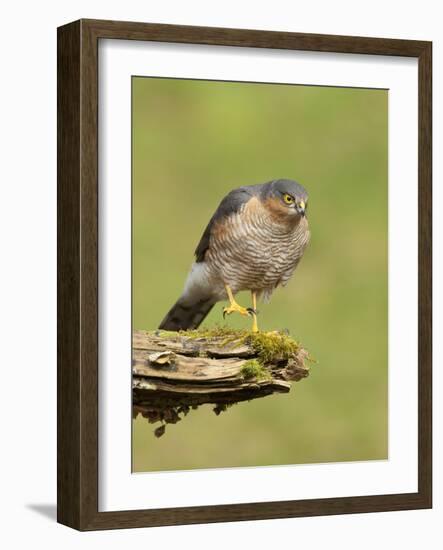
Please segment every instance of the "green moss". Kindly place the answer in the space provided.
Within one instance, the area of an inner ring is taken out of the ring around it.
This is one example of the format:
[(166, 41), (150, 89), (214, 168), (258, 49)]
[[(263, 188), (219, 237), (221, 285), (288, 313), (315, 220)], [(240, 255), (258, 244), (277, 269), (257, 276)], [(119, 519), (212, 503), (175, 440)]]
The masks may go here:
[(263, 364), (287, 360), (297, 352), (299, 348), (299, 344), (297, 342), (287, 335), (279, 332), (257, 332), (255, 333), (251, 332), (244, 338), (244, 342), (252, 347), (257, 354), (259, 359)]
[(260, 380), (270, 379), (272, 378), (269, 372), (258, 359), (252, 359), (245, 362), (240, 369), (240, 373), (245, 380), (255, 379)]

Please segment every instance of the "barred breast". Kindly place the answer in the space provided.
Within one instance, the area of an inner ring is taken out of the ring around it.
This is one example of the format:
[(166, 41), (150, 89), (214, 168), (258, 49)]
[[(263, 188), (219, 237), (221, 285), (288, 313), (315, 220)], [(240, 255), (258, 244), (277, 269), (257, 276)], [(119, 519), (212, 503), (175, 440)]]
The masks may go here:
[(213, 228), (210, 246), (205, 260), (212, 280), (229, 285), (234, 293), (243, 290), (254, 290), (265, 299), (269, 298), (275, 288), (288, 282), (303, 254), (310, 237), (307, 219), (301, 216), (295, 223), (283, 222), (275, 219), (261, 204), (259, 200), (254, 198), (242, 207), (240, 211), (230, 216)]

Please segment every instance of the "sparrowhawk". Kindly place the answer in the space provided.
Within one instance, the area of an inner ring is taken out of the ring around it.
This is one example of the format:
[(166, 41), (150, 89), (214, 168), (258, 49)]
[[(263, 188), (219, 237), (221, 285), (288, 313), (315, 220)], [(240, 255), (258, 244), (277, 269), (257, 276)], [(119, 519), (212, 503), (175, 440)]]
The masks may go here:
[[(223, 315), (235, 312), (253, 317), (253, 331), (258, 331), (256, 304), (259, 297), (267, 301), (276, 287), (287, 283), (302, 257), (310, 237), (306, 213), (308, 194), (304, 187), (295, 181), (287, 179), (279, 179), (267, 183), (241, 187), (230, 191), (221, 202), (208, 224), (195, 251), (195, 260), (186, 281), (183, 293), (160, 324), (160, 329), (177, 331), (197, 328), (217, 301), (229, 299), (230, 305), (223, 310)], [(235, 294), (243, 290), (250, 290), (252, 297), (252, 308), (244, 308), (235, 301)]]

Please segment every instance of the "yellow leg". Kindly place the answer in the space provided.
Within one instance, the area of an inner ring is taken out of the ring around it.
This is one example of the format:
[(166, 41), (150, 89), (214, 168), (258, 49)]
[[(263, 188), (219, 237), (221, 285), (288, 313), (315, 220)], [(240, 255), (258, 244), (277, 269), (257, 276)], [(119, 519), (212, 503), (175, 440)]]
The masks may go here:
[(230, 304), (229, 306), (223, 309), (223, 316), (236, 312), (244, 316), (248, 316), (251, 315), (251, 310), (241, 306), (236, 302), (231, 289), (230, 289), (229, 285), (225, 285), (226, 290)]
[(255, 291), (251, 291), (252, 301), (252, 305), (253, 311), (252, 315), (253, 319), (252, 332), (258, 332), (257, 315), (257, 306), (256, 293)]

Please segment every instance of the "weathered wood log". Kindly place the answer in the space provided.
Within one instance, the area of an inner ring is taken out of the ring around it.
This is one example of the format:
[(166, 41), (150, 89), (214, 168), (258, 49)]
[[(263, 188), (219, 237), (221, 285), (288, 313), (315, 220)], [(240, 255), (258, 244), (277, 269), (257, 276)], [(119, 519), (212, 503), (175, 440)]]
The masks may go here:
[(175, 423), (192, 408), (205, 404), (214, 404), (214, 411), (218, 414), (229, 406), (238, 402), (260, 398), (276, 393), (288, 393), (291, 388), (291, 382), (300, 380), (309, 375), (309, 368), (306, 363), (308, 352), (285, 334), (275, 332), (254, 334), (243, 331), (228, 331), (221, 328), (210, 331), (170, 332), (160, 331), (150, 332), (138, 330), (133, 332), (132, 370), (133, 374), (133, 400), (134, 416), (141, 414), (151, 422), (163, 422), (155, 432), (158, 437), (164, 433), (166, 423)]

